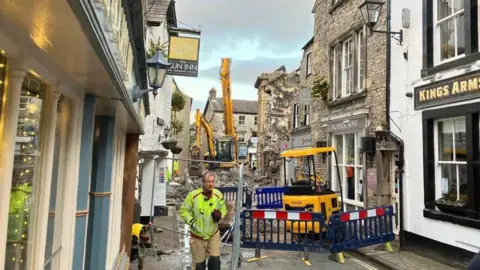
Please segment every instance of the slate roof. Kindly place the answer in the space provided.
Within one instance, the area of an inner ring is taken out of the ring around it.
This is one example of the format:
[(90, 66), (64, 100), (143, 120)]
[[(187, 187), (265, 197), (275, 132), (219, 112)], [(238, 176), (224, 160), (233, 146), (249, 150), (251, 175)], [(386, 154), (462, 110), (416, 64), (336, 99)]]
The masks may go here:
[(147, 13), (146, 17), (147, 21), (161, 23), (163, 22), (166, 16), (167, 11), (169, 7), (171, 0), (148, 0)]
[[(232, 100), (233, 108), (233, 113), (238, 114), (257, 114), (258, 110), (258, 102), (254, 100), (242, 100), (234, 99)], [(212, 107), (212, 110), (216, 112), (222, 112), (224, 111), (223, 102), (223, 98), (220, 97), (209, 101)]]

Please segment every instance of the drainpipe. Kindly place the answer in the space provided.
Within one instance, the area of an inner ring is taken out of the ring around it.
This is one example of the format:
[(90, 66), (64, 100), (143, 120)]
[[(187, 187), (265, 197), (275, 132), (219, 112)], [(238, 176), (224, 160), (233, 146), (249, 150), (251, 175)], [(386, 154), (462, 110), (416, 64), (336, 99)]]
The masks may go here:
[[(386, 130), (390, 130), (390, 92), (391, 70), (391, 38), (390, 34), (388, 34), (386, 36), (386, 86), (385, 90), (386, 106), (385, 110), (386, 124)], [(387, 8), (386, 21), (386, 33), (390, 33), (391, 29), (391, 0), (387, 0), (386, 3)]]

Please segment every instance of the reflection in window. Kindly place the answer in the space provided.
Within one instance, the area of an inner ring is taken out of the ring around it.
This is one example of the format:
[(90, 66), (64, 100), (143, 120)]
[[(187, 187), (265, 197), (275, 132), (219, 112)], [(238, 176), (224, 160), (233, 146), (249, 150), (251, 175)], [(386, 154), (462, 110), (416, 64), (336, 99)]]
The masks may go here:
[(31, 212), (35, 197), (33, 193), (34, 188), (34, 184), (38, 178), (41, 143), (41, 118), (44, 102), (46, 85), (40, 83), (28, 75), (24, 80), (22, 85), (16, 141), (14, 156), (14, 166), (12, 174), (12, 185), (10, 198), (5, 259), (5, 269), (27, 269), (27, 251), (30, 247), (29, 245), (33, 239), (29, 235), (29, 230), (32, 214)]
[(466, 143), (466, 126), (465, 117), (458, 118), (446, 119), (437, 122), (437, 137), (438, 143), (437, 150), (438, 156), (437, 161), (439, 174), (437, 178), (439, 183), (441, 198), (440, 203), (450, 203), (454, 207), (456, 202), (460, 206), (468, 201), (467, 188)]
[(465, 53), (465, 41), (464, 18), (464, 0), (437, 0), (437, 12), (436, 16), (437, 34), (439, 37), (441, 51), (440, 52), (440, 62), (461, 55)]

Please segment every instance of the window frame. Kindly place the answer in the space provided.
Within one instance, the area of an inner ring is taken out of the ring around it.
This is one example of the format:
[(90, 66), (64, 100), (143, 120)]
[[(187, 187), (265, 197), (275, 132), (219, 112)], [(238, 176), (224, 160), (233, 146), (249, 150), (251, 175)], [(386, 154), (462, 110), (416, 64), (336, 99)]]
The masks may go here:
[(311, 56), (312, 52), (310, 50), (306, 55), (306, 77), (312, 74), (312, 70), (313, 66), (311, 60)]
[[(463, 15), (465, 21), (465, 7), (460, 11), (451, 14), (439, 20), (438, 19), (438, 0), (433, 0), (433, 8), (434, 34), (434, 40), (435, 44), (441, 45), (441, 32), (440, 28), (441, 24), (451, 20), (455, 21), (454, 31), (457, 35), (455, 37), (455, 56), (442, 60), (441, 58), (442, 50), (440, 45), (439, 50), (435, 50), (434, 64), (437, 65), (449, 62), (465, 57), (466, 53), (458, 54), (457, 49), (458, 49), (457, 45), (458, 27), (457, 18)], [(455, 1), (465, 1), (463, 0), (452, 0)], [(463, 34), (466, 35), (466, 32)], [(465, 25), (464, 28), (465, 30)]]
[[(246, 133), (244, 132), (239, 132), (238, 135), (238, 142), (242, 143), (246, 142)], [(243, 139), (240, 138), (244, 137), (243, 138)]]
[(293, 109), (293, 129), (295, 129), (299, 127), (298, 114), (299, 116), (299, 104), (297, 103), (295, 103)]
[(258, 124), (258, 116), (254, 116), (254, 125), (257, 126)]
[(239, 125), (245, 125), (246, 123), (246, 119), (245, 115), (239, 115)]
[(304, 112), (305, 110), (302, 121), (303, 122), (303, 126), (309, 126), (310, 124), (310, 105), (304, 105)]
[(434, 17), (436, 5), (433, 0), (423, 0), (422, 18), (423, 32), (424, 33), (422, 42), (423, 66), (421, 73), (421, 77), (427, 77), (446, 70), (473, 63), (480, 59), (480, 55), (479, 48), (480, 44), (479, 39), (479, 20), (478, 15), (479, 11), (478, 7), (479, 5), (476, 0), (464, 0), (464, 7), (471, 7), (469, 8), (464, 8), (464, 13), (465, 49), (465, 56), (440, 63), (436, 63), (435, 60), (435, 51), (430, 48), (436, 48), (435, 38), (436, 22)]
[[(363, 195), (358, 194), (358, 189), (360, 181), (362, 181), (362, 189), (359, 191), (363, 192), (363, 175), (364, 171), (363, 162), (360, 158), (362, 154), (359, 150), (361, 143), (361, 137), (363, 137), (363, 131), (351, 131), (344, 133), (339, 133), (331, 134), (332, 145), (337, 149), (337, 144), (336, 136), (342, 136), (342, 160), (338, 160), (339, 164), (336, 164), (334, 155), (331, 155), (330, 168), (330, 181), (332, 190), (339, 191), (336, 166), (338, 166), (342, 171), (340, 175), (342, 178), (342, 189), (344, 201), (343, 204), (345, 210), (347, 205), (354, 206), (356, 210), (362, 209), (364, 208)], [(354, 164), (349, 164), (345, 162), (347, 152), (346, 145), (346, 136), (352, 134), (354, 135)], [(354, 200), (348, 198), (347, 180), (346, 173), (346, 167), (352, 167), (357, 170), (354, 171)]]
[[(367, 76), (366, 72), (366, 43), (364, 26), (352, 30), (340, 41), (330, 45), (330, 68), (331, 90), (331, 100), (346, 98), (365, 90), (365, 80)], [(350, 46), (350, 53), (349, 53), (351, 61), (350, 66), (346, 69), (346, 64), (348, 45)], [(350, 79), (347, 83), (347, 73), (350, 73)], [(348, 89), (346, 87), (350, 85)]]
[[(476, 228), (480, 227), (480, 191), (480, 181), (475, 179), (480, 179), (480, 118), (480, 103), (469, 103), (471, 104), (460, 105), (449, 107), (422, 111), (423, 161), (424, 170), (423, 174), (424, 186), (424, 202), (425, 208), (423, 212), (424, 217), (437, 220), (445, 221), (468, 227)], [(436, 152), (435, 139), (435, 121), (441, 119), (458, 117), (464, 116), (466, 120), (466, 138), (467, 160), (467, 171), (468, 199), (465, 212), (465, 216), (446, 213), (436, 209), (435, 203), (437, 194), (436, 189)]]

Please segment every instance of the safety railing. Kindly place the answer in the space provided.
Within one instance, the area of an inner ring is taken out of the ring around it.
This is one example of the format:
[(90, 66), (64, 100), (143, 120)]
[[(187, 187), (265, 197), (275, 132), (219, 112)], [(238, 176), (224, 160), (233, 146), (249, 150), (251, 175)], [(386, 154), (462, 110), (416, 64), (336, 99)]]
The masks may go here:
[(327, 236), (331, 243), (330, 252), (335, 253), (347, 250), (352, 250), (367, 246), (378, 244), (387, 243), (394, 240), (395, 236), (393, 232), (393, 220), (394, 214), (392, 205), (383, 207), (361, 210), (359, 211), (347, 212), (331, 215), (327, 231)]
[(285, 187), (265, 187), (261, 188), (256, 188), (254, 195), (254, 200), (257, 209), (279, 209), (283, 208), (283, 196), (285, 192)]
[[(326, 242), (322, 233), (315, 233), (314, 227), (321, 232), (325, 226), (324, 215), (320, 213), (284, 211), (247, 210), (243, 210), (240, 217), (241, 219), (241, 248), (267, 249), (301, 251), (324, 251), (328, 249), (328, 243)], [(304, 230), (309, 227), (311, 230)]]
[[(236, 199), (237, 195), (238, 187), (216, 187), (217, 189), (223, 193), (223, 195), (225, 202), (234, 202)], [(252, 205), (252, 198), (251, 193), (246, 186), (245, 188), (244, 186), (243, 190), (242, 207), (249, 209), (251, 209)]]

